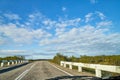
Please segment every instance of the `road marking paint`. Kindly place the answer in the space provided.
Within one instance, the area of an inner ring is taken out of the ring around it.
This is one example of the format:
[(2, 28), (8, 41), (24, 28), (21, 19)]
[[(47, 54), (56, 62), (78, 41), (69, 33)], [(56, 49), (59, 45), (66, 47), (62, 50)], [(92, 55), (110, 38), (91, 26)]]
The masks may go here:
[(59, 68), (54, 65), (50, 64), (51, 65), (55, 68), (71, 76), (73, 76), (73, 75)]
[(16, 78), (14, 79), (16, 80), (20, 80), (21, 78), (21, 76), (25, 75), (28, 71), (28, 69), (26, 70), (20, 75)]
[(14, 79), (17, 80), (21, 80), (32, 68), (37, 64), (33, 64), (30, 68), (26, 70), (16, 78)]

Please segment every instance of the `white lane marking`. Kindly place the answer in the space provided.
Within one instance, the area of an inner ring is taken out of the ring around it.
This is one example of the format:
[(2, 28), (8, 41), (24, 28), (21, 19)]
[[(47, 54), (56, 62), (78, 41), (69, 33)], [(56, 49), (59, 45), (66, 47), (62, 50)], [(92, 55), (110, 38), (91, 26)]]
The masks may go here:
[(20, 75), (16, 78), (14, 79), (16, 80), (20, 80), (21, 78), (21, 76), (25, 75), (28, 71), (28, 69), (26, 70)]
[(26, 70), (16, 78), (14, 79), (17, 80), (21, 80), (32, 68), (37, 64), (33, 64), (30, 68)]
[(71, 76), (73, 76), (73, 75), (59, 68), (54, 65), (50, 64), (51, 65), (55, 68)]

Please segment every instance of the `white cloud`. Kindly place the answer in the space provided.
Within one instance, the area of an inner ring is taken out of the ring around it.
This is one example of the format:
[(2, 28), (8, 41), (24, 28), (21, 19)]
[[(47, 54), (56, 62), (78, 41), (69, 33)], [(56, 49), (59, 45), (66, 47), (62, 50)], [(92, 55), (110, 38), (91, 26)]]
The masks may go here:
[(49, 19), (47, 19), (43, 21), (43, 24), (46, 25), (53, 26), (56, 22), (57, 21), (53, 21)]
[(34, 30), (32, 29), (23, 28), (19, 28), (14, 24), (7, 24), (9, 25), (4, 25), (0, 26), (0, 32), (2, 33), (7, 37), (11, 39), (15, 42), (22, 43), (30, 43), (36, 39), (38, 39), (38, 40), (42, 38), (49, 37), (52, 35), (50, 34), (45, 31), (41, 29)]
[(26, 56), (24, 57), (28, 56), (27, 57), (32, 55), (31, 52), (32, 51), (24, 50), (9, 50), (1, 49), (0, 51), (0, 55), (1, 57), (12, 56)]
[(12, 20), (17, 20), (21, 19), (19, 16), (19, 15), (11, 13), (5, 13), (4, 16), (9, 19)]
[(98, 2), (98, 0), (90, 0), (91, 3), (94, 4)]
[(24, 53), (28, 51), (25, 50), (0, 50), (0, 53)]
[(56, 21), (55, 28), (56, 26), (55, 32), (56, 30), (56, 35), (62, 34), (65, 30), (66, 32), (66, 28), (68, 28), (72, 26), (73, 27), (78, 27), (80, 23), (81, 19), (82, 18), (74, 18), (76, 19), (66, 20), (61, 20), (57, 22)]
[(93, 18), (92, 17), (93, 13), (89, 13), (84, 17), (86, 18), (85, 21), (86, 23), (92, 20)]
[(95, 20), (99, 20), (98, 19), (103, 21), (104, 19), (105, 21), (106, 17), (102, 12), (96, 11), (92, 13), (87, 13), (89, 14), (85, 15), (85, 22), (87, 23), (93, 21), (98, 22)]
[(41, 22), (45, 25), (43, 26), (46, 26), (46, 29), (52, 29), (50, 28), (55, 27), (56, 21), (53, 21), (49, 19), (46, 19)]
[(120, 34), (110, 33), (112, 34), (105, 34), (106, 31), (107, 33), (106, 29), (101, 29), (103, 28), (98, 29), (93, 26), (88, 25), (78, 28), (72, 28), (70, 31), (66, 32), (65, 32), (57, 37), (52, 39), (46, 39), (41, 41), (40, 43), (44, 45), (58, 45), (60, 46), (55, 46), (55, 49), (59, 51), (59, 50), (64, 52), (64, 51), (69, 52), (71, 50), (76, 53), (79, 53), (80, 56), (81, 53), (89, 55), (92, 54), (97, 54), (95, 55), (104, 54), (109, 54), (117, 52), (118, 54), (119, 49), (117, 48), (116, 50), (116, 47), (120, 47), (117, 45), (120, 44), (119, 38), (120, 40)]
[(97, 13), (98, 15), (101, 19), (102, 20), (104, 20), (106, 17), (102, 12), (96, 11), (96, 15)]
[(98, 23), (97, 22), (97, 26), (98, 28), (103, 27), (107, 27), (113, 24), (112, 23), (111, 21), (102, 21)]
[(62, 7), (62, 11), (66, 11), (66, 7)]
[(66, 29), (64, 28), (75, 27), (79, 26), (81, 19), (82, 18), (75, 18), (73, 19), (66, 20), (68, 19), (64, 20), (65, 19), (59, 19), (56, 21), (48, 19), (43, 20), (42, 22), (47, 29), (55, 29), (56, 34), (55, 32), (55, 34), (57, 35), (62, 34), (62, 31), (63, 33)]
[[(25, 24), (19, 24), (19, 26), (16, 26), (18, 25), (12, 23), (10, 24), (4, 24), (0, 25), (0, 43), (1, 45), (5, 44), (8, 39), (11, 41), (11, 40), (16, 43), (33, 43), (34, 45), (34, 42), (39, 44), (41, 48), (42, 47), (48, 48), (54, 51), (53, 52), (53, 53), (58, 51), (59, 52), (63, 52), (69, 54), (68, 52), (71, 52), (71, 55), (92, 54), (105, 54), (118, 53), (120, 48), (119, 46), (120, 44), (120, 34), (118, 33), (111, 33), (109, 27), (113, 24), (112, 21), (107, 20), (105, 15), (102, 13), (98, 11), (92, 13), (88, 13), (85, 17), (85, 19), (77, 18), (67, 19), (69, 18), (60, 18), (57, 20), (53, 20), (44, 16), (40, 13), (36, 13), (30, 14), (28, 20), (23, 23)], [(90, 24), (93, 23), (95, 24)], [(4, 37), (3, 35), (4, 33)]]

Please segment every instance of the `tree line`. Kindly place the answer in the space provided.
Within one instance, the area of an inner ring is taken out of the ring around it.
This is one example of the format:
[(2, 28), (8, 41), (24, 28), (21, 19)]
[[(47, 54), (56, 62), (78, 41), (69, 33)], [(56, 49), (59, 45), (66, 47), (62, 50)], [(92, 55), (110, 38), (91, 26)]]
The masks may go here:
[(26, 58), (23, 56), (8, 56), (6, 57), (0, 57), (0, 61), (5, 60), (24, 60)]
[(100, 64), (111, 65), (115, 65), (120, 66), (120, 55), (106, 55), (92, 56), (82, 55), (79, 57), (71, 56), (69, 57), (59, 53), (57, 53), (53, 58), (51, 61), (55, 63), (60, 64), (60, 61), (64, 61), (77, 62), (85, 63), (96, 64)]

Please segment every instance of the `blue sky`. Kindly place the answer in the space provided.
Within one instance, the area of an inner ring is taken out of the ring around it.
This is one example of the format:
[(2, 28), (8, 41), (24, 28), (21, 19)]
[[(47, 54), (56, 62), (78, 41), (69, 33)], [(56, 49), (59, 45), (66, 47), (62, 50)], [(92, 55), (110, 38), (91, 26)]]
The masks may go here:
[(0, 0), (0, 56), (24, 55), (28, 58), (34, 58), (32, 59), (43, 58), (51, 58), (58, 52), (62, 53), (62, 54), (70, 56), (72, 55), (76, 56), (85, 55), (107, 55), (120, 54), (120, 18), (119, 13), (120, 15), (120, 1), (118, 0), (11, 0)]

